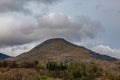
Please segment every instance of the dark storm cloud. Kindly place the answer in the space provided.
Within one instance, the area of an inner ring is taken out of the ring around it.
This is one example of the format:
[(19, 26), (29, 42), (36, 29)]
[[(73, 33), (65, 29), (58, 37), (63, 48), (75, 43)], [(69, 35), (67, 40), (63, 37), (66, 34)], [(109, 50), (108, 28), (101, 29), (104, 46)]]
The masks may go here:
[(32, 42), (37, 41), (41, 41), (46, 39), (59, 37), (60, 38), (64, 38), (71, 41), (79, 41), (86, 38), (90, 38), (92, 39), (96, 37), (96, 36), (99, 32), (101, 28), (101, 24), (95, 21), (92, 21), (88, 18), (82, 18), (78, 20), (79, 19), (74, 19), (68, 16), (61, 14), (52, 13), (47, 15), (46, 15), (37, 19), (32, 20), (25, 22), (20, 21), (15, 18), (11, 17), (2, 17), (0, 20), (0, 26), (4, 26), (2, 27), (0, 27), (0, 45), (8, 46), (15, 45), (21, 45), (23, 44)]
[(0, 12), (23, 12), (28, 13), (31, 11), (27, 8), (25, 7), (30, 4), (29, 3), (29, 2), (33, 2), (47, 4), (52, 4), (56, 2), (57, 1), (59, 0), (0, 0)]

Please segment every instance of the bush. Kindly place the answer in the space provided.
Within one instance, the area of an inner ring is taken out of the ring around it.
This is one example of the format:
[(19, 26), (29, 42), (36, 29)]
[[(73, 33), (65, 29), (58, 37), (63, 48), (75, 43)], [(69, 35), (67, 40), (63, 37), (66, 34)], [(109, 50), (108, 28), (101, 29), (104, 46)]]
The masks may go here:
[(51, 71), (63, 71), (67, 69), (66, 65), (62, 64), (64, 63), (58, 64), (55, 62), (48, 62), (46, 66), (47, 69)]
[(53, 79), (47, 76), (41, 76), (40, 75), (39, 80), (51, 80)]

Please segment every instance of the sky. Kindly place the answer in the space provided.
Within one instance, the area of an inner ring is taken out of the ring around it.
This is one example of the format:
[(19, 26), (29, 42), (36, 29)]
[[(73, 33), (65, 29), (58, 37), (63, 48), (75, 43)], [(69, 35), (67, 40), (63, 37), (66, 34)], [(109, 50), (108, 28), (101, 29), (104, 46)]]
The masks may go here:
[(53, 38), (62, 38), (66, 39), (66, 40), (78, 45), (83, 46), (96, 52), (105, 55), (114, 56), (112, 57), (120, 58), (120, 48), (119, 44), (120, 38), (119, 33), (120, 35), (120, 0), (0, 0), (0, 52), (11, 56), (15, 56), (19, 55), (24, 52), (28, 51), (37, 45), (48, 39)]

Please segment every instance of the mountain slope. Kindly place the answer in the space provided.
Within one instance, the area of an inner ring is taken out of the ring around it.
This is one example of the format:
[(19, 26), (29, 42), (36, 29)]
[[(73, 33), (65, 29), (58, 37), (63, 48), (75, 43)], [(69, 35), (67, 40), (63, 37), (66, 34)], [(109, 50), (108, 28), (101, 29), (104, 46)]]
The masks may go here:
[(0, 60), (7, 59), (5, 58), (10, 58), (10, 56), (0, 53)]
[(92, 51), (81, 46), (78, 46), (71, 43), (63, 39), (59, 38), (54, 38), (56, 39), (50, 39), (42, 43), (34, 48), (28, 52), (24, 53), (20, 55), (15, 58), (17, 60), (28, 61), (32, 61), (36, 60), (43, 61), (50, 60), (63, 62), (65, 63), (75, 61), (75, 62), (78, 61), (85, 61), (94, 59), (98, 59), (108, 61), (115, 61), (118, 59), (104, 55), (101, 55)]
[(78, 46), (71, 43), (63, 39), (57, 38), (53, 39), (50, 39), (42, 43), (29, 51), (22, 54), (14, 58), (14, 60), (19, 61), (25, 61), (29, 62), (37, 60), (41, 63), (45, 63), (47, 61), (53, 61), (65, 63), (77, 62), (81, 62), (87, 64), (95, 64), (102, 67), (105, 71), (106, 70), (119, 73), (120, 69), (120, 60), (109, 56), (99, 54), (83, 47), (82, 46)]

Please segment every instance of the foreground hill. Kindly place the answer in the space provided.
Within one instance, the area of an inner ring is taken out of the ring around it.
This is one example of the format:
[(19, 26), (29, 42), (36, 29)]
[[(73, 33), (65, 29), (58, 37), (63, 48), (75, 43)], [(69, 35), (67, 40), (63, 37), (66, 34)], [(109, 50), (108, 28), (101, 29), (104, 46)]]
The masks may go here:
[(7, 59), (5, 58), (9, 58), (11, 57), (2, 53), (0, 53), (0, 60)]

